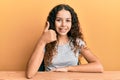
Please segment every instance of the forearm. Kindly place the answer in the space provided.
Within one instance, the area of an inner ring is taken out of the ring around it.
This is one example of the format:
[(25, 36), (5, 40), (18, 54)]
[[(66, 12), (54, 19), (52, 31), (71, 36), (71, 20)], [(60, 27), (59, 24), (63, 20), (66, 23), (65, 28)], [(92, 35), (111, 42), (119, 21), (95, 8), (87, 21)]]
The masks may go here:
[(40, 66), (43, 59), (44, 55), (43, 51), (45, 46), (44, 42), (41, 41), (43, 40), (40, 40), (37, 46), (36, 47), (36, 48), (29, 61), (27, 66), (27, 70), (26, 74), (27, 78), (31, 78), (35, 75), (39, 68), (39, 66)]
[(38, 70), (38, 69), (42, 62), (44, 55), (44, 49), (46, 44), (57, 40), (56, 33), (54, 30), (50, 29), (49, 28), (49, 22), (47, 22), (46, 28), (44, 30), (41, 36), (37, 46), (34, 52), (29, 61), (27, 68), (27, 73), (26, 71), (27, 78), (30, 78), (34, 76)]
[(67, 71), (71, 71), (84, 72), (103, 72), (104, 71), (102, 65), (98, 62), (92, 62), (94, 63), (85, 64), (81, 64), (77, 66), (72, 66), (66, 67)]
[(98, 58), (94, 55), (92, 53), (87, 47), (84, 47), (81, 49), (81, 53), (84, 58), (85, 58), (88, 63), (86, 64), (81, 64), (77, 66), (72, 66), (68, 67), (68, 71), (73, 71), (86, 72), (103, 72), (103, 70), (104, 72), (103, 67), (101, 63)]

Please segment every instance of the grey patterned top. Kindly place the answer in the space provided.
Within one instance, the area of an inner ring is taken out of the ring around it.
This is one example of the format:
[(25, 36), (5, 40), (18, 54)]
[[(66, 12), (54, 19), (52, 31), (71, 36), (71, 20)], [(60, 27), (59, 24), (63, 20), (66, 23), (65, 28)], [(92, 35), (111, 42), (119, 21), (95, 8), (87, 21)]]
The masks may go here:
[[(46, 71), (49, 71), (53, 69), (67, 66), (71, 66), (78, 65), (78, 59), (80, 51), (81, 50), (77, 50), (77, 52), (75, 56), (73, 49), (72, 51), (71, 46), (72, 44), (73, 46), (72, 42), (70, 45), (70, 42), (67, 43), (63, 45), (58, 46), (60, 45), (58, 45), (57, 50), (57, 54), (53, 57), (52, 64), (46, 67), (45, 68)], [(80, 39), (78, 39), (79, 45), (82, 46), (83, 45), (84, 47), (85, 43), (85, 42)]]

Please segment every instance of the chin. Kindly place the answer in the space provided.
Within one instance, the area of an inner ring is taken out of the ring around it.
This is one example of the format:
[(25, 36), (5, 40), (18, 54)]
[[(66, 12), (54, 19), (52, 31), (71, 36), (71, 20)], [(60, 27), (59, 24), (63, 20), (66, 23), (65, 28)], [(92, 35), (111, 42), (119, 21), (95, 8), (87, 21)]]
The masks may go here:
[(64, 36), (68, 35), (65, 33), (60, 33), (59, 35)]
[(68, 32), (59, 32), (59, 35), (63, 36), (67, 35)]

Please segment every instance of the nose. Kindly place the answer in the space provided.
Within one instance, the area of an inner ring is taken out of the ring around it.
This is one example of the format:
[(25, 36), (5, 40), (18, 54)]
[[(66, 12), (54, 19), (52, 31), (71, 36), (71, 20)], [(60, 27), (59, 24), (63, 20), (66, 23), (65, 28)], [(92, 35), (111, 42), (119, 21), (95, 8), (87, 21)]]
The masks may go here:
[(66, 26), (66, 22), (64, 21), (62, 21), (62, 27), (65, 27)]

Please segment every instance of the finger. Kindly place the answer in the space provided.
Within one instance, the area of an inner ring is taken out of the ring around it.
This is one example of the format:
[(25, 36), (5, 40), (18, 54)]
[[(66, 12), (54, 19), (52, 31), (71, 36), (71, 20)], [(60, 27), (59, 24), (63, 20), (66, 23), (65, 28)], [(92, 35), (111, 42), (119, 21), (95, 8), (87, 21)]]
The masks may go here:
[(46, 25), (46, 26), (44, 30), (45, 32), (48, 31), (49, 27), (49, 22), (47, 20)]

